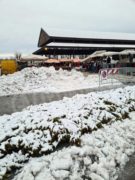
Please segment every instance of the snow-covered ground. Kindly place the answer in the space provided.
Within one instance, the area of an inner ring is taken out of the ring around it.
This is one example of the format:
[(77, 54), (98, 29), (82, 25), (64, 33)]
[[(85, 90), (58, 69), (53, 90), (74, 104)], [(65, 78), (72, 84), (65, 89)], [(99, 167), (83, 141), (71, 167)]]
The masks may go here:
[(81, 137), (81, 146), (77, 147), (73, 146), (74, 147), (64, 148), (64, 149), (51, 154), (45, 157), (31, 159), (29, 163), (25, 165), (20, 174), (15, 177), (14, 180), (40, 180), (44, 179), (49, 180), (65, 180), (63, 179), (74, 180), (116, 180), (118, 177), (118, 169), (122, 168), (129, 159), (129, 157), (135, 150), (135, 113), (131, 114), (132, 120), (125, 120), (123, 123), (119, 122), (115, 122), (114, 124), (107, 126), (105, 124), (104, 128), (90, 134), (85, 135)]
[[(128, 160), (128, 156), (134, 152), (135, 138), (135, 120), (132, 113), (132, 118), (129, 116), (131, 112), (135, 111), (135, 86), (96, 93), (90, 93), (86, 95), (77, 95), (72, 98), (64, 98), (63, 100), (29, 107), (21, 112), (19, 112), (9, 115), (0, 116), (0, 175), (1, 179), (8, 171), (12, 170), (12, 168), (23, 167), (25, 161), (31, 159), (33, 162), (27, 165), (17, 179), (22, 176), (26, 179), (34, 178), (32, 176), (41, 175), (36, 179), (41, 179), (42, 176), (47, 178), (45, 179), (63, 179), (69, 176), (69, 179), (83, 179), (83, 174), (89, 175), (93, 180), (100, 179), (115, 179), (117, 174), (116, 169), (124, 164)], [(80, 147), (69, 147), (58, 152), (52, 153), (59, 145), (63, 146), (63, 142), (70, 145), (78, 146)], [(42, 156), (42, 158), (36, 160), (32, 158)], [(37, 162), (34, 166), (33, 161)], [(43, 155), (51, 154), (47, 156)]]
[[(57, 71), (52, 67), (48, 68), (44, 67), (39, 68), (34, 67), (30, 68), (26, 68), (21, 71), (15, 73), (11, 75), (7, 75), (7, 76), (4, 75), (0, 77), (0, 96), (12, 94), (32, 93), (33, 92), (47, 92), (45, 93), (52, 92), (57, 92), (74, 90), (81, 89), (97, 87), (99, 86), (99, 79), (98, 75), (92, 75), (84, 76), (83, 73), (79, 72), (75, 70), (69, 71), (63, 70), (61, 69)], [(108, 85), (108, 82), (110, 85), (110, 80), (109, 80), (103, 85)], [(114, 82), (120, 84), (120, 82), (114, 79), (113, 80)]]

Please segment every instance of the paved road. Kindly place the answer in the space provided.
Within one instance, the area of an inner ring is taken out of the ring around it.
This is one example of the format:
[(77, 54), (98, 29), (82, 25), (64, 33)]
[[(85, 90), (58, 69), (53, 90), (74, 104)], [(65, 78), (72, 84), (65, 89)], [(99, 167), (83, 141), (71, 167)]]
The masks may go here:
[(122, 170), (119, 176), (118, 180), (135, 180), (135, 153), (130, 159), (128, 163), (126, 165), (123, 171)]

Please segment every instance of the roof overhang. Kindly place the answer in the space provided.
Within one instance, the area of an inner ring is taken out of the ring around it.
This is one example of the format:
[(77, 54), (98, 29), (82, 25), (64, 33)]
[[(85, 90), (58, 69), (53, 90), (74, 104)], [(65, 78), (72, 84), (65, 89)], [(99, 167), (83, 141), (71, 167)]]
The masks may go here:
[(135, 45), (135, 40), (131, 39), (119, 39), (111, 38), (113, 39), (105, 38), (93, 38), (87, 37), (89, 38), (83, 37), (85, 38), (80, 37), (76, 37), (68, 36), (70, 37), (64, 36), (52, 36), (50, 35), (42, 29), (41, 29), (38, 43), (38, 47), (42, 47), (52, 42), (55, 43), (72, 43), (89, 44), (103, 44), (120, 45)]
[(37, 51), (33, 52), (33, 54), (42, 55), (88, 55), (96, 51), (106, 50), (107, 51), (115, 51), (119, 52), (126, 49), (132, 50), (130, 49), (135, 49), (135, 46), (119, 46), (121, 45), (113, 46), (106, 45), (104, 46), (97, 45), (89, 46), (85, 46), (83, 43), (82, 46), (76, 44), (76, 46), (71, 45), (71, 46), (66, 45), (64, 46), (60, 45), (62, 46), (53, 46), (55, 45), (51, 46), (49, 45), (38, 49)]

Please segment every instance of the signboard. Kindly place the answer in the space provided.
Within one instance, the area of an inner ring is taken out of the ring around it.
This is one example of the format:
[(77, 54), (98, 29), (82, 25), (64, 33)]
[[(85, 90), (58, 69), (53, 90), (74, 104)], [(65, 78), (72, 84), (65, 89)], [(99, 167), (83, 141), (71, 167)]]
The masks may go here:
[(102, 70), (100, 76), (101, 74), (101, 78), (105, 80), (108, 78), (108, 73), (106, 69), (104, 70)]

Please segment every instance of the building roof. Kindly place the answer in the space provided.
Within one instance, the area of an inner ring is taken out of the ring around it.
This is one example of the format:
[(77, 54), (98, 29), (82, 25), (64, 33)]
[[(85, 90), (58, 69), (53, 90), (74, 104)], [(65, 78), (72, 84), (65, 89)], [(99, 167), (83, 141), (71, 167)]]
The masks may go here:
[(90, 48), (94, 47), (92, 48), (97, 47), (106, 48), (106, 47), (110, 48), (108, 47), (113, 48), (126, 48), (124, 49), (129, 48), (135, 49), (135, 43), (134, 45), (126, 44), (128, 45), (123, 45), (115, 44), (117, 45), (111, 44), (99, 44), (101, 45), (97, 44), (90, 44), (76, 43), (50, 43), (46, 45), (45, 48), (50, 47), (61, 47), (61, 48), (65, 47), (69, 48), (68, 47), (70, 48), (71, 47), (75, 48), (73, 47), (80, 48), (78, 47), (83, 48)]
[(38, 51), (33, 52), (33, 54), (42, 55), (89, 55), (94, 52), (97, 51), (102, 50), (113, 51), (117, 51), (119, 52), (126, 49), (135, 49), (135, 45), (105, 45), (101, 45), (93, 44), (95, 45), (81, 44), (61, 44), (57, 43), (55, 44), (50, 44), (37, 50)]
[(53, 42), (56, 43), (75, 43), (92, 44), (104, 44), (121, 45), (135, 45), (135, 36), (134, 34), (116, 33), (95, 33), (84, 31), (85, 32), (79, 31), (81, 32), (75, 31), (67, 31), (63, 30), (59, 31), (55, 30), (51, 31), (50, 30), (46, 32), (45, 30), (41, 29), (38, 43), (38, 47), (42, 47), (48, 44)]

